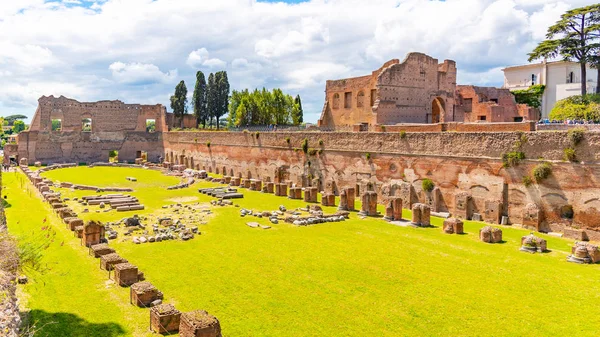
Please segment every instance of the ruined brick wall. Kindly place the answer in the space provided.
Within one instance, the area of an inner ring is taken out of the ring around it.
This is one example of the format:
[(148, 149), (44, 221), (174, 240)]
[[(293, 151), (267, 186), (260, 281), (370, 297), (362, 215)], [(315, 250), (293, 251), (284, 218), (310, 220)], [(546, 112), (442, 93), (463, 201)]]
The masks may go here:
[(457, 115), (462, 116), (460, 120), (468, 123), (481, 122), (503, 123), (504, 122), (515, 122), (525, 120), (538, 120), (538, 110), (525, 105), (516, 103), (514, 96), (508, 89), (502, 89), (491, 87), (480, 87), (468, 85), (460, 85), (455, 89), (456, 105), (455, 110)]
[[(16, 149), (9, 147), (5, 154), (5, 161), (11, 156), (22, 158), (28, 158), (30, 163), (37, 161), (45, 163), (74, 162), (107, 161), (109, 151), (116, 149), (119, 153), (119, 159), (134, 161), (141, 151), (148, 152), (148, 159), (155, 160), (163, 154), (162, 141), (162, 132), (167, 130), (166, 121), (166, 109), (161, 105), (151, 105), (125, 104), (120, 101), (80, 102), (63, 97), (43, 97), (39, 99), (39, 104), (32, 121), (30, 129), (19, 134)], [(156, 125), (156, 132), (146, 132), (146, 123), (152, 119)], [(63, 127), (59, 130), (52, 130), (52, 120), (60, 120)]]
[[(514, 132), (482, 133), (457, 133), (453, 132), (431, 133), (407, 133), (402, 139), (399, 133), (324, 133), (315, 132), (295, 133), (262, 133), (258, 140), (251, 133), (201, 132), (171, 132), (165, 135), (166, 157), (176, 160), (181, 156), (191, 158), (197, 167), (237, 175), (274, 181), (275, 174), (300, 185), (318, 184), (319, 189), (338, 192), (341, 188), (351, 186), (363, 191), (367, 183), (375, 184), (381, 201), (386, 197), (403, 194), (402, 189), (410, 187), (412, 202), (434, 203), (437, 211), (457, 212), (456, 195), (463, 192), (470, 196), (469, 207), (471, 213), (485, 213), (486, 201), (501, 200), (503, 211), (513, 223), (522, 223), (525, 206), (532, 203), (539, 205), (543, 212), (542, 230), (560, 230), (565, 226), (578, 226), (590, 230), (587, 235), (600, 239), (598, 224), (600, 202), (597, 196), (600, 192), (600, 165), (596, 164), (600, 159), (600, 133), (587, 133), (584, 142), (577, 147), (578, 158), (587, 164), (562, 162), (564, 148), (570, 146), (566, 132), (525, 132), (529, 140), (521, 147), (528, 159), (516, 167), (504, 168), (501, 160), (502, 154), (513, 149), (521, 134)], [(552, 175), (543, 182), (526, 187), (522, 181), (540, 161), (540, 157), (553, 162)], [(305, 137), (311, 148), (323, 150), (321, 154), (310, 155), (297, 150)], [(432, 194), (422, 190), (421, 183), (426, 178), (433, 180), (437, 188)], [(574, 219), (563, 218), (563, 208), (573, 206)], [(367, 161), (365, 153), (371, 153), (371, 159)], [(210, 149), (205, 145), (209, 140), (211, 144)], [(319, 140), (323, 140), (323, 147), (319, 146)]]
[(181, 121), (176, 118), (173, 113), (166, 113), (166, 123), (170, 131), (173, 128), (181, 128), (190, 129), (197, 128), (198, 124), (196, 118), (193, 114), (187, 114), (183, 115), (183, 117)]
[(421, 53), (409, 53), (403, 62), (396, 59), (389, 61), (370, 75), (326, 82), (326, 102), (318, 125), (329, 127), (364, 123), (373, 124), (420, 123), (428, 123), (453, 120), (454, 93), (456, 84), (456, 62), (447, 60), (438, 65), (438, 60)]

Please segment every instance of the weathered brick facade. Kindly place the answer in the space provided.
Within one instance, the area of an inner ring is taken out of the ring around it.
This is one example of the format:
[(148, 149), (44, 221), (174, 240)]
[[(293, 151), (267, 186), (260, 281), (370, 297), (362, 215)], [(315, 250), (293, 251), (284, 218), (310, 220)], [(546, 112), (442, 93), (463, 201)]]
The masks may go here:
[(323, 127), (335, 127), (361, 124), (376, 125), (393, 125), (403, 123), (421, 123), (426, 124), (448, 122), (513, 122), (538, 119), (538, 111), (525, 105), (518, 105), (509, 90), (490, 87), (456, 86), (457, 67), (454, 61), (446, 60), (442, 63), (431, 57), (421, 53), (409, 53), (403, 62), (396, 59), (390, 60), (370, 75), (326, 82), (326, 94), (325, 103), (318, 124)]

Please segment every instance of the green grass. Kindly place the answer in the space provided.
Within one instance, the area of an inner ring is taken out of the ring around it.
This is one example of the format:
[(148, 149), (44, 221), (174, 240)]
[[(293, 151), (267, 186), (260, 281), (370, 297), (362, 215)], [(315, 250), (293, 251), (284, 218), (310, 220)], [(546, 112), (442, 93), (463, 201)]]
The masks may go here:
[[(359, 219), (354, 213), (349, 221), (301, 227), (280, 223), (269, 230), (251, 229), (244, 222), (255, 221), (267, 224), (267, 219), (239, 218), (239, 207), (214, 207), (215, 216), (199, 227), (203, 234), (188, 242), (173, 241), (141, 245), (120, 240), (110, 243), (120, 254), (139, 267), (150, 281), (165, 293), (166, 300), (182, 311), (205, 309), (220, 319), (225, 336), (478, 336), (485, 335), (504, 336), (595, 335), (600, 318), (592, 308), (600, 296), (600, 266), (570, 264), (565, 261), (573, 241), (543, 235), (551, 252), (544, 254), (529, 254), (518, 251), (521, 236), (528, 234), (525, 230), (503, 226), (505, 244), (492, 245), (478, 242), (477, 231), (485, 224), (469, 222), (465, 224), (466, 235), (446, 235), (441, 232), (441, 219), (432, 218), (435, 228), (422, 229), (394, 226), (380, 219)], [(66, 229), (51, 217), (59, 236), (46, 257), (53, 270), (25, 288), (31, 308), (50, 313), (65, 312), (92, 324), (114, 324), (122, 329), (124, 335), (144, 335), (148, 317), (146, 311), (128, 305), (128, 289), (105, 286), (106, 275)], [(49, 179), (102, 186), (133, 186), (136, 195), (147, 208), (141, 215), (156, 212), (175, 198), (198, 197), (192, 202), (207, 202), (212, 199), (197, 192), (197, 188), (214, 185), (203, 181), (186, 190), (168, 191), (164, 187), (176, 184), (179, 179), (148, 170), (126, 168), (80, 167), (43, 173)], [(12, 208), (7, 209), (11, 231), (23, 237), (39, 227), (49, 208), (20, 190), (16, 174), (5, 174), (4, 181)], [(257, 210), (275, 210), (281, 203), (289, 208), (304, 206), (303, 202), (245, 190), (245, 199), (234, 201), (241, 206)], [(112, 221), (125, 217), (123, 213), (92, 213), (85, 218)], [(63, 194), (70, 197), (91, 194), (95, 192), (72, 192), (63, 188)], [(65, 336), (49, 325), (47, 336)], [(126, 182), (126, 176), (135, 176), (139, 182)], [(64, 248), (57, 244), (64, 239)], [(328, 213), (336, 208), (325, 208)]]

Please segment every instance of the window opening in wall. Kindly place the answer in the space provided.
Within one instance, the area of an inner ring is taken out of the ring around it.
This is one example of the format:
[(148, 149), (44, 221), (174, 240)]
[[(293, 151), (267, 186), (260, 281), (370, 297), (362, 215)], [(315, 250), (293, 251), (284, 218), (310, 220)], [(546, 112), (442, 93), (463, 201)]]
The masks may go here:
[(147, 161), (147, 152), (145, 151), (136, 151), (136, 158), (140, 158), (145, 161)]
[(532, 74), (531, 77), (531, 85), (535, 85), (536, 83), (537, 76), (534, 74)]
[(481, 121), (485, 121), (487, 120), (487, 116), (483, 115), (482, 116), (478, 116), (478, 120)]
[(116, 150), (110, 150), (108, 154), (109, 160), (109, 162), (113, 163), (111, 162), (117, 163), (118, 161), (118, 151)]
[(463, 100), (464, 112), (472, 112), (472, 98), (467, 98)]
[(495, 103), (498, 104), (498, 99), (490, 99), (490, 101)]
[(147, 119), (146, 122), (146, 132), (152, 133), (156, 131), (156, 120), (154, 119)]
[(377, 91), (376, 89), (372, 89), (371, 92), (370, 102), (370, 106), (374, 106), (375, 104), (376, 99)]
[(568, 76), (567, 79), (567, 83), (569, 83), (569, 84), (574, 82), (574, 73), (571, 71)]
[(521, 117), (514, 117), (514, 122), (523, 122), (523, 119), (525, 118)]
[(357, 107), (363, 107), (364, 105), (364, 98), (365, 96), (363, 91), (360, 91), (357, 95)]
[(340, 96), (337, 92), (335, 95), (334, 93), (333, 100), (333, 109), (338, 109), (339, 107)]
[(346, 92), (344, 95), (344, 108), (349, 109), (347, 108), (351, 108), (352, 93), (350, 92)]
[(60, 119), (52, 119), (51, 124), (51, 131), (62, 131), (62, 120)]
[(570, 205), (565, 205), (561, 207), (561, 217), (565, 219), (573, 219), (574, 215), (574, 211), (572, 206)]
[(82, 132), (91, 132), (92, 130), (92, 119), (90, 118), (84, 118), (82, 121)]

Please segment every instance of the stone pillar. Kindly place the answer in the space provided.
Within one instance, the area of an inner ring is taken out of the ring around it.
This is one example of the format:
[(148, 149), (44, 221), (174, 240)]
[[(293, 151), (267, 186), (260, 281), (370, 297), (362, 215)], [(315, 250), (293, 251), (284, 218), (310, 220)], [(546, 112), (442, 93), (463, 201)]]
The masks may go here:
[(241, 179), (239, 177), (235, 177), (231, 179), (231, 186), (240, 186), (241, 182)]
[(472, 215), (472, 211), (470, 206), (471, 202), (471, 195), (466, 192), (460, 192), (455, 195), (455, 216), (460, 219), (470, 220)]
[(283, 183), (277, 183), (279, 184), (275, 184), (275, 189), (276, 193), (274, 193), (278, 196), (287, 196), (287, 184)]
[(262, 189), (262, 181), (260, 180), (255, 180), (255, 190), (257, 191), (261, 191)]
[(402, 198), (399, 197), (395, 197), (391, 199), (392, 207), (393, 211), (392, 212), (392, 219), (395, 221), (400, 221), (402, 218)]
[(351, 187), (344, 189), (346, 190), (347, 204), (347, 210), (350, 211), (354, 211), (355, 209), (355, 204), (356, 192), (355, 188)]
[(267, 182), (266, 185), (267, 193), (272, 193), (270, 194), (274, 193), (274, 188), (275, 184), (272, 182)]
[(190, 164), (189, 168), (194, 169), (195, 167), (194, 162), (194, 158), (192, 157), (190, 157)]
[(362, 206), (361, 210), (358, 214), (369, 216), (376, 216), (377, 214), (377, 193), (374, 191), (368, 191), (363, 194), (361, 198), (362, 200)]
[(484, 221), (495, 224), (500, 224), (502, 213), (502, 202), (498, 200), (486, 200), (485, 202), (485, 206)]
[(340, 192), (340, 204), (339, 202), (338, 210), (342, 211), (346, 211), (348, 210), (347, 195), (347, 191), (348, 190), (344, 189)]
[(311, 195), (311, 191), (307, 186), (304, 190), (304, 202), (310, 202)]
[(430, 225), (430, 217), (431, 209), (428, 205), (422, 204), (421, 205), (421, 226), (425, 227), (429, 227)]
[(418, 204), (413, 204), (412, 207), (411, 223), (414, 225), (419, 226), (421, 225), (421, 209), (420, 204), (416, 203)]
[(526, 206), (523, 210), (523, 226), (526, 227), (533, 228), (537, 231), (539, 231), (542, 220), (542, 215), (541, 210), (538, 205), (534, 203), (531, 203), (526, 205)]
[(393, 201), (389, 200), (386, 206), (384, 219), (389, 221), (393, 221), (394, 215)]
[(446, 233), (451, 234), (455, 233), (458, 234), (462, 234), (464, 233), (463, 228), (463, 222), (460, 220), (456, 218), (449, 218), (444, 220), (443, 227), (443, 231)]

